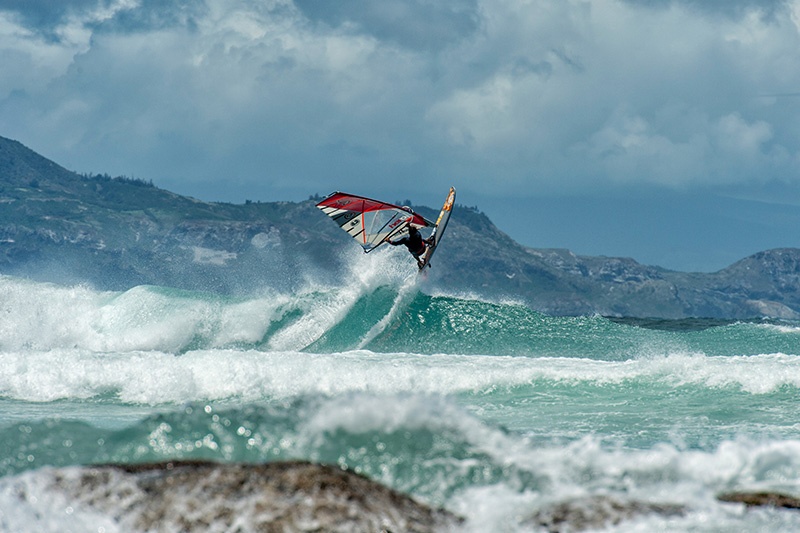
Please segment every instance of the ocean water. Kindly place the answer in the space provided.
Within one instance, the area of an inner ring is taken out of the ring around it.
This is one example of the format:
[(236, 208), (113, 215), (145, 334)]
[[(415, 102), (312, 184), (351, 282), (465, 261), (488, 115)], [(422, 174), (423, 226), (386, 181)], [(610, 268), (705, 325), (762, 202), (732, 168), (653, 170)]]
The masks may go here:
[(472, 294), (445, 294), (420, 276), (404, 254), (360, 256), (341, 286), (320, 285), (309, 278), (304, 289), (289, 293), (265, 286), (237, 298), (146, 285), (115, 293), (0, 276), (0, 529), (6, 531), (47, 530), (47, 524), (69, 524), (72, 531), (115, 531), (107, 520), (99, 530), (93, 513), (41, 495), (20, 502), (14, 487), (23, 484), (36, 495), (49, 468), (99, 463), (205, 459), (221, 462), (265, 462), (294, 459), (337, 464), (467, 518), (462, 531), (533, 531), (529, 518), (538, 508), (595, 495), (686, 507), (680, 516), (644, 515), (607, 527), (607, 531), (800, 531), (800, 513), (773, 509), (750, 510), (716, 500), (721, 492), (774, 490), (800, 496), (800, 324), (767, 322), (662, 322), (656, 330), (639, 321), (614, 321), (601, 317), (549, 317), (512, 301), (491, 301)]

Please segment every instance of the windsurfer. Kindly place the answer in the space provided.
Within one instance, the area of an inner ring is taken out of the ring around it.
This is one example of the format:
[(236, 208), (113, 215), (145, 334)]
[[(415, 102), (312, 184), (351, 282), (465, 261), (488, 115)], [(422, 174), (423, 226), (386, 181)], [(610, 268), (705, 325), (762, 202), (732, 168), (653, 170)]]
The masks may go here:
[(411, 254), (417, 261), (419, 267), (422, 268), (423, 264), (423, 260), (421, 258), (424, 254), (429, 244), (431, 244), (431, 236), (427, 239), (423, 239), (421, 234), (414, 225), (409, 225), (409, 230), (407, 235), (396, 241), (392, 241), (387, 238), (384, 240), (393, 246), (405, 245)]

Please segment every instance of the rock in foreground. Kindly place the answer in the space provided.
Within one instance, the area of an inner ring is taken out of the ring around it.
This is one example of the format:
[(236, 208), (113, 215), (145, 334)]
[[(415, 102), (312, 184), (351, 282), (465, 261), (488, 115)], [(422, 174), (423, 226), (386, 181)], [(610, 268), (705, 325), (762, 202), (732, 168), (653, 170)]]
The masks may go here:
[(537, 511), (527, 522), (528, 526), (551, 533), (573, 533), (587, 530), (604, 529), (647, 514), (655, 514), (663, 516), (676, 516), (684, 514), (685, 510), (681, 505), (659, 504), (636, 501), (624, 501), (605, 496), (596, 496), (586, 499), (563, 502)]
[(143, 465), (112, 465), (59, 469), (54, 472), (51, 488), (63, 493), (72, 500), (72, 505), (84, 507), (111, 517), (126, 531), (264, 531), (431, 532), (450, 529), (460, 521), (447, 511), (432, 509), (362, 476), (334, 467), (301, 462), (289, 462), (254, 465), (201, 462), (169, 462)]
[(800, 498), (775, 492), (732, 492), (719, 495), (718, 499), (723, 502), (730, 503), (741, 503), (748, 507), (759, 507), (763, 506), (770, 507), (788, 509), (800, 509)]

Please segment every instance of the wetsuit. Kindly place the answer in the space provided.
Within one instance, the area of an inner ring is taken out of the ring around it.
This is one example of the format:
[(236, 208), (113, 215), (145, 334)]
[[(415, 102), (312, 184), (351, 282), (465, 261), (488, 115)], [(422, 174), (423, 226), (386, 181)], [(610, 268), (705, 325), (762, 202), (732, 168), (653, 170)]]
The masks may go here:
[(392, 246), (405, 245), (411, 254), (418, 259), (426, 251), (426, 245), (419, 231), (413, 231), (397, 241), (388, 241)]

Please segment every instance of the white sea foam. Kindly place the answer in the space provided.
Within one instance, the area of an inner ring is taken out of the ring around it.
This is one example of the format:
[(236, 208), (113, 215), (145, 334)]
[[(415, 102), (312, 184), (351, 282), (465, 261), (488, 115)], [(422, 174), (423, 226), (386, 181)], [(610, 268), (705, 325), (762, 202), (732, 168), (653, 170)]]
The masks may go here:
[(199, 346), (215, 348), (241, 344), (259, 344), (273, 324), (289, 316), (285, 323), (267, 339), (266, 348), (279, 351), (298, 350), (311, 344), (344, 318), (357, 301), (382, 286), (407, 287), (405, 293), (412, 293), (417, 278), (413, 265), (399, 249), (385, 252), (361, 256), (349, 263), (351, 271), (342, 286), (326, 287), (310, 282), (307, 287), (290, 295), (268, 290), (240, 300), (141, 285), (123, 292), (97, 291), (85, 286), (66, 286), (28, 281), (0, 275), (0, 351), (74, 348), (103, 352), (119, 352), (143, 350), (177, 353)]
[(217, 346), (240, 342), (258, 342), (281, 308), (289, 301), (288, 297), (275, 294), (265, 294), (246, 301), (224, 301), (216, 297), (171, 292), (149, 287), (137, 287), (122, 293), (100, 292), (82, 286), (70, 287), (28, 282), (0, 275), (0, 300), (2, 304), (3, 319), (0, 323), (0, 347), (3, 351), (77, 348), (95, 351), (116, 351), (149, 350), (180, 352), (198, 338), (204, 338), (207, 345)]
[[(454, 493), (442, 502), (446, 508), (467, 519), (459, 531), (531, 531), (529, 519), (535, 510), (560, 502), (579, 502), (592, 496), (603, 495), (622, 501), (638, 501), (681, 506), (684, 511), (677, 516), (645, 515), (625, 520), (614, 526), (614, 531), (693, 531), (708, 532), (731, 531), (796, 531), (800, 526), (800, 514), (772, 509), (746, 512), (743, 506), (721, 503), (716, 495), (730, 490), (800, 492), (800, 441), (758, 442), (743, 440), (726, 441), (710, 451), (683, 449), (664, 444), (644, 450), (605, 447), (594, 437), (588, 437), (564, 446), (534, 446), (524, 438), (484, 426), (476, 420), (461, 422), (452, 419), (451, 423), (475, 452), (490, 451), (493, 461), (509, 473), (518, 470), (530, 473), (539, 483), (521, 490), (512, 474), (500, 482), (471, 485)], [(132, 517), (119, 521), (131, 508), (125, 497), (101, 499), (100, 511), (79, 502), (57, 489), (65, 480), (80, 479), (80, 470), (76, 468), (59, 469), (46, 468), (0, 479), (0, 531), (98, 531), (111, 532), (130, 530)], [(428, 407), (411, 400), (407, 412), (418, 410), (434, 429), (453, 415), (465, 420), (471, 417), (444, 404), (434, 402)], [(130, 497), (138, 492), (127, 476), (111, 474), (105, 485), (94, 489)], [(243, 493), (239, 501), (209, 502), (236, 510), (243, 523), (249, 523), (258, 507)], [(171, 496), (176, 516), (197, 508), (197, 493), (179, 491)], [(336, 420), (319, 425), (313, 419), (307, 428), (310, 432), (329, 431), (337, 426)], [(336, 419), (347, 424), (352, 432), (351, 417), (340, 416)], [(389, 424), (384, 429), (388, 432), (397, 421), (384, 420), (376, 425)], [(446, 408), (437, 421), (433, 409)], [(366, 431), (376, 426), (369, 422), (360, 428)], [(222, 524), (210, 524), (210, 530), (221, 530)], [(441, 479), (442, 484), (457, 481)]]
[[(102, 430), (97, 414), (107, 407), (121, 427), (158, 410), (183, 421), (179, 405), (195, 402), (250, 415), (249, 406), (290, 406), (283, 435), (267, 422), (270, 446), (287, 444), (296, 457), (347, 456), (349, 449), (337, 449), (339, 435), (375, 435), (430, 430), (432, 450), (407, 451), (408, 469), (443, 466), (441, 478), (403, 479), (412, 492), (418, 483), (468, 520), (464, 531), (515, 530), (532, 509), (555, 502), (599, 494), (686, 505), (689, 510), (683, 517), (641, 517), (615, 527), (615, 531), (800, 531), (800, 518), (772, 510), (745, 513), (741, 507), (717, 503), (715, 494), (728, 489), (779, 490), (800, 495), (800, 443), (794, 437), (791, 396), (800, 386), (800, 358), (791, 351), (795, 329), (769, 329), (777, 333), (751, 337), (752, 325), (731, 325), (721, 334), (666, 333), (610, 324), (598, 318), (562, 319), (538, 316), (532, 329), (530, 356), (380, 353), (361, 349), (320, 355), (301, 350), (343, 321), (356, 303), (379, 290), (381, 314), (357, 334), (363, 345), (390, 330), (418, 286), (415, 268), (403, 250), (393, 249), (356, 259), (345, 287), (310, 286), (293, 294), (265, 293), (238, 300), (143, 286), (121, 293), (35, 283), (0, 276), (0, 396), (7, 405), (20, 405), (28, 419), (80, 419)], [(116, 531), (113, 520), (76, 507), (47, 489), (47, 470), (0, 479), (0, 531), (64, 529)], [(179, 454), (178, 443), (199, 438), (190, 430), (181, 435), (177, 425), (162, 451), (165, 457)], [(723, 352), (730, 346), (770, 346), (777, 337), (782, 343), (746, 356)], [(4, 463), (12, 466), (29, 444), (12, 436), (8, 440), (17, 446)], [(704, 342), (727, 355), (709, 356), (696, 347)], [(382, 481), (392, 483), (396, 471), (388, 468)], [(471, 469), (479, 470), (479, 481), (469, 481)], [(41, 402), (41, 416), (27, 402)], [(584, 346), (596, 347), (604, 353), (588, 353)], [(29, 497), (20, 505), (20, 487)], [(580, 343), (582, 335), (598, 342)], [(458, 339), (461, 329), (445, 340)]]
[(305, 305), (299, 306), (303, 312), (300, 318), (275, 334), (267, 344), (270, 349), (279, 351), (292, 350), (299, 350), (310, 345), (347, 316), (355, 303), (361, 298), (383, 286), (400, 287), (402, 295), (412, 291), (416, 278), (408, 267), (408, 262), (404, 256), (400, 256), (400, 250), (386, 250), (381, 253), (369, 255), (360, 255), (355, 259), (348, 262), (349, 272), (345, 277), (347, 281), (345, 285), (332, 289), (323, 290), (312, 284), (309, 290), (316, 296), (312, 299), (307, 299)]
[(782, 324), (773, 324), (765, 323), (763, 324), (756, 324), (757, 327), (782, 333), (796, 335), (800, 335), (800, 325)]
[(522, 517), (532, 514), (530, 510), (561, 502), (578, 502), (593, 495), (611, 496), (621, 501), (632, 500), (683, 506), (685, 512), (678, 516), (642, 516), (615, 526), (613, 531), (788, 531), (800, 528), (800, 514), (766, 509), (745, 514), (743, 506), (719, 503), (716, 495), (731, 490), (757, 491), (761, 490), (800, 494), (800, 441), (769, 442), (725, 441), (715, 449), (707, 451), (679, 449), (671, 445), (663, 444), (646, 450), (608, 449), (592, 436), (561, 447), (517, 447), (507, 453), (506, 463), (523, 466), (548, 480), (539, 491), (513, 492), (504, 485), (494, 487), (480, 486), (473, 487), (456, 496), (449, 504), (450, 509), (469, 518), (469, 531), (478, 531), (500, 527), (512, 531), (517, 530), (509, 517)]
[(800, 389), (800, 358), (781, 354), (740, 357), (708, 357), (696, 354), (675, 354), (659, 358), (611, 362), (586, 359), (397, 354), (378, 354), (366, 351), (326, 354), (224, 350), (198, 350), (179, 355), (155, 351), (103, 352), (61, 349), (45, 351), (0, 352), (0, 395), (13, 399), (31, 401), (51, 401), (59, 399), (82, 399), (111, 394), (126, 402), (146, 404), (174, 403), (235, 398), (249, 401), (267, 398), (284, 398), (310, 394), (330, 395), (362, 391), (386, 394), (409, 392), (424, 394), (480, 393), (497, 389), (555, 382), (567, 386), (619, 384), (634, 382), (672, 387), (688, 385), (713, 389), (731, 388), (753, 394), (770, 393), (785, 385)]
[(4, 533), (69, 532), (121, 533), (127, 529), (120, 525), (113, 515), (90, 509), (76, 504), (70, 495), (52, 490), (53, 472), (50, 468), (0, 479), (0, 530)]

